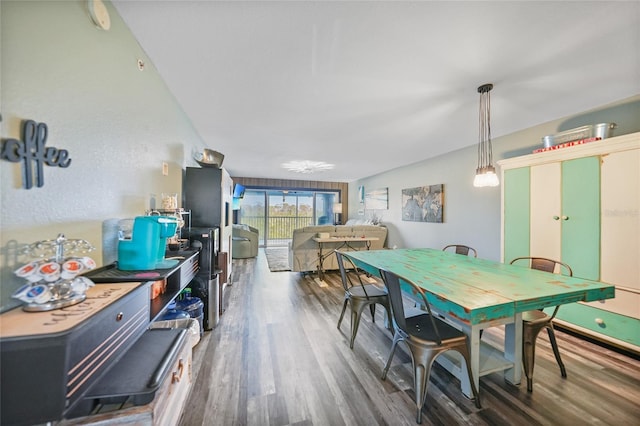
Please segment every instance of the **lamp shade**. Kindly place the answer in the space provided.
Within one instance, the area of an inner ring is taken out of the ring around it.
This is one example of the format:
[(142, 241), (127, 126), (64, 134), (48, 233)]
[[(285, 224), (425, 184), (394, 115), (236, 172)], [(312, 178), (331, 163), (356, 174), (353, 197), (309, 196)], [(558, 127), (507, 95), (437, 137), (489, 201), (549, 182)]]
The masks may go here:
[(499, 185), (499, 180), (495, 172), (492, 167), (487, 167), (482, 170), (478, 170), (475, 176), (473, 183), (474, 187), (494, 187)]
[(334, 203), (333, 206), (333, 212), (336, 213), (342, 213), (342, 207), (343, 209), (342, 203)]

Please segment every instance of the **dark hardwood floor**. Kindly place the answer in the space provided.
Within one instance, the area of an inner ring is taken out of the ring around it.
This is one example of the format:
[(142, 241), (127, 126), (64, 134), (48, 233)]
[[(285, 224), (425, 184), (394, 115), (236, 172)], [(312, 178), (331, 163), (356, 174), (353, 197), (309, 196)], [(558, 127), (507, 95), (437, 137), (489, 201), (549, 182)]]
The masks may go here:
[[(343, 301), (343, 292), (337, 272), (326, 274), (327, 287), (320, 287), (312, 276), (289, 272), (270, 273), (263, 250), (256, 259), (234, 260), (233, 286), (229, 290), (229, 306), (217, 328), (206, 333), (194, 350), (193, 377), (194, 383), (180, 423), (184, 426), (211, 425), (416, 425), (411, 361), (404, 347), (399, 347), (386, 381), (379, 379), (391, 345), (391, 333), (384, 328), (383, 309), (378, 307), (375, 324), (367, 313), (363, 317), (353, 350), (349, 349), (349, 316), (345, 317), (340, 331), (336, 327)], [(461, 394), (458, 381), (436, 364), (432, 371), (422, 425), (640, 425), (640, 361), (563, 332), (557, 331), (558, 343), (569, 377), (562, 380), (545, 332), (538, 339), (533, 393), (527, 393), (525, 381), (518, 387), (506, 383), (500, 373), (483, 376), (480, 382), (481, 410)], [(483, 339), (502, 339), (502, 329), (491, 329), (484, 332)]]

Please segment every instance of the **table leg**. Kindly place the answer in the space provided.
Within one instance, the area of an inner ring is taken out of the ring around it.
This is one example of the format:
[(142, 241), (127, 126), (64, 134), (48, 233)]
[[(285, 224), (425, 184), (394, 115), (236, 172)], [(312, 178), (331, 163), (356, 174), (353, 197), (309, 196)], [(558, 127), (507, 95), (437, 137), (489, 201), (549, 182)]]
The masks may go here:
[(318, 248), (319, 246), (318, 253), (318, 277), (320, 281), (323, 281), (323, 257), (322, 252), (323, 244), (322, 242), (318, 242)]
[(514, 318), (514, 322), (505, 325), (504, 355), (506, 359), (514, 363), (514, 367), (509, 369), (505, 370), (505, 380), (512, 384), (516, 385), (520, 385), (522, 371), (521, 367), (522, 363), (522, 328), (522, 313), (517, 313)]
[[(478, 325), (474, 325), (469, 329), (467, 329), (467, 333), (469, 341), (469, 351), (472, 374), (476, 389), (479, 390), (480, 352), (480, 333), (481, 327)], [(473, 398), (473, 394), (471, 390), (470, 382), (467, 375), (463, 361), (461, 359), (460, 368), (460, 373), (459, 377), (463, 394), (469, 398)]]

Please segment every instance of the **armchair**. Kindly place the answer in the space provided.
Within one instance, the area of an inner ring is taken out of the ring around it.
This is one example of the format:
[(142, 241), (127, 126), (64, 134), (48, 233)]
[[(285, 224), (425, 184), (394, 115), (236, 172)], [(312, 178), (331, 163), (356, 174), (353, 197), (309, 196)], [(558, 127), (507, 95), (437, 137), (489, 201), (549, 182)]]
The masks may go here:
[(256, 257), (258, 253), (259, 237), (259, 230), (248, 225), (238, 224), (234, 224), (232, 228), (232, 259), (240, 259)]

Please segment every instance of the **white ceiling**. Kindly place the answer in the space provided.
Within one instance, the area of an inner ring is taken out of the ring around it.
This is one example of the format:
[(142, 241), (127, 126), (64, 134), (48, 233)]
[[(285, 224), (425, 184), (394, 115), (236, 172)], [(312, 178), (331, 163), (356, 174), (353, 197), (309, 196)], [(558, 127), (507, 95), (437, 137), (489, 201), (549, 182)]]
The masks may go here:
[[(493, 2), (379, 1), (140, 1), (114, 0), (113, 3), (209, 148), (225, 153), (224, 167), (234, 176), (333, 181), (350, 181), (475, 144), (478, 138), (479, 85), (491, 82), (491, 124), (493, 138), (638, 94), (640, 90), (640, 1), (617, 2), (569, 1), (556, 2), (526, 1)], [(314, 174), (297, 174), (282, 169), (281, 164), (295, 160), (324, 161), (335, 165), (335, 169)]]

